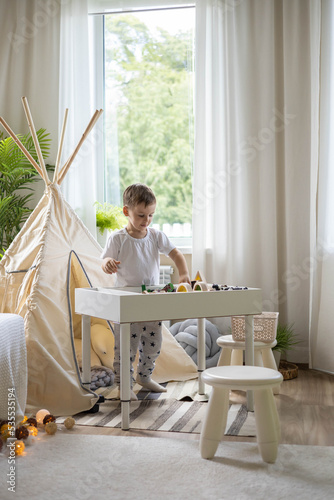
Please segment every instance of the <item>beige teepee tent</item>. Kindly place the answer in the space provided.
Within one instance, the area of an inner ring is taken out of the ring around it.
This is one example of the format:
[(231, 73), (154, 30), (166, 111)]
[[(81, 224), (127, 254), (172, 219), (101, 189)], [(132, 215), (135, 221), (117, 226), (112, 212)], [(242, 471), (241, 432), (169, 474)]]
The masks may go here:
[[(74, 291), (75, 287), (98, 286), (112, 286), (111, 277), (101, 271), (101, 247), (63, 197), (59, 187), (82, 144), (102, 112), (96, 111), (73, 153), (60, 170), (59, 164), (64, 136), (67, 114), (65, 115), (54, 175), (52, 183), (48, 178), (43, 158), (40, 150), (27, 100), (22, 98), (23, 103), (39, 160), (39, 165), (25, 149), (3, 118), (0, 116), (0, 122), (41, 175), (45, 183), (45, 192), (39, 203), (0, 261), (0, 312), (19, 314), (24, 317), (27, 347), (28, 377), (28, 392), (26, 412), (33, 412), (41, 408), (46, 408), (55, 415), (67, 415), (89, 410), (98, 400), (98, 395), (82, 385), (81, 377), (75, 353), (75, 339), (81, 338), (81, 326), (80, 317), (74, 313)], [(163, 347), (157, 365), (159, 379), (187, 379), (196, 376), (195, 366), (170, 333), (165, 329)], [(106, 327), (107, 323), (100, 321)]]

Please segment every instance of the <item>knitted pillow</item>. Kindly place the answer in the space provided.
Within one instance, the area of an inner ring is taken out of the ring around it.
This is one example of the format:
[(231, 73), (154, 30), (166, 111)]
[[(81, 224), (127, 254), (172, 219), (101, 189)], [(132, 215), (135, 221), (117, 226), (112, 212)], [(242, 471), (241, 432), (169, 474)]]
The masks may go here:
[[(193, 360), (197, 364), (197, 319), (189, 319), (184, 321), (173, 324), (169, 329), (172, 334), (179, 343)], [(217, 364), (220, 353), (220, 347), (218, 346), (216, 341), (221, 334), (216, 326), (208, 320), (205, 320), (205, 344), (206, 366), (207, 368), (216, 366)]]
[(91, 379), (90, 390), (94, 391), (101, 387), (112, 386), (114, 382), (114, 372), (110, 368), (102, 366), (92, 366), (91, 369)]

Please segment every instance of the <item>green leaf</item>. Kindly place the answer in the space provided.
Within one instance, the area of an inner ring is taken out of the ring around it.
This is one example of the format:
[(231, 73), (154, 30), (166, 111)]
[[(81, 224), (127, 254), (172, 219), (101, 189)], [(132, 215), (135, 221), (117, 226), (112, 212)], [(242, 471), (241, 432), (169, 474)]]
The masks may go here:
[(273, 350), (276, 350), (282, 353), (288, 350), (292, 350), (297, 344), (301, 343), (294, 331), (293, 324), (289, 325), (283, 325), (279, 323), (278, 324), (276, 338), (277, 343)]
[(127, 223), (127, 219), (124, 215), (121, 207), (116, 206), (106, 203), (102, 204), (96, 201), (95, 205), (97, 206), (96, 215), (96, 226), (98, 227), (100, 234), (103, 234), (106, 229), (111, 231), (125, 227)]
[[(8, 247), (20, 230), (32, 211), (28, 204), (34, 194), (20, 194), (20, 190), (33, 191), (31, 185), (41, 179), (39, 174), (22, 152), (11, 137), (3, 138), (3, 132), (0, 135), (0, 191), (1, 195), (0, 202), (0, 247), (4, 250)], [(43, 158), (46, 159), (49, 153), (51, 140), (50, 135), (45, 129), (39, 129), (36, 133), (40, 146)], [(19, 139), (34, 159), (38, 162), (37, 153), (30, 133), (25, 135), (18, 135)], [(45, 168), (49, 171), (53, 170), (53, 166), (49, 165)]]

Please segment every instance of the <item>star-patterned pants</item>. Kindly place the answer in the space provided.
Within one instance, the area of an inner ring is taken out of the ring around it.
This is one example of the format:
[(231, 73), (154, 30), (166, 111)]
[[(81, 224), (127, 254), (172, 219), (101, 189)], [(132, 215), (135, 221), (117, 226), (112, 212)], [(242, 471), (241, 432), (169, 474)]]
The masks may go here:
[[(133, 372), (134, 374), (133, 364), (139, 347), (139, 359), (137, 369), (137, 374), (143, 379), (150, 379), (155, 366), (155, 362), (160, 353), (162, 341), (162, 325), (161, 321), (152, 322), (130, 323), (130, 356), (131, 386), (134, 381)], [(115, 345), (114, 348), (114, 363), (115, 383), (119, 385), (120, 381), (120, 325), (115, 323), (114, 328)]]

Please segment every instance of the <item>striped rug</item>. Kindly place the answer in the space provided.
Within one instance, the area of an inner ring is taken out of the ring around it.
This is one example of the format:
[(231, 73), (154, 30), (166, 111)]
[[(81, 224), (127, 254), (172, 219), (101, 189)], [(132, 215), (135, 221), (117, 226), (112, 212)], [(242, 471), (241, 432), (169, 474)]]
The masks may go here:
[[(137, 395), (139, 401), (132, 401), (130, 411), (130, 428), (135, 429), (174, 432), (200, 433), (202, 423), (207, 406), (208, 394), (200, 397), (197, 393), (197, 381), (192, 380), (185, 382), (171, 382), (164, 384), (167, 388), (167, 393), (152, 393), (142, 390), (141, 386), (134, 385), (134, 391)], [(116, 389), (103, 394), (109, 399), (99, 406), (99, 412), (94, 414), (84, 413), (75, 416), (76, 425), (82, 425), (121, 428), (121, 408), (120, 401), (115, 399), (117, 395)], [(232, 404), (229, 409), (225, 435), (236, 436), (255, 436), (255, 421), (253, 412), (247, 412), (246, 405)], [(57, 423), (61, 423), (65, 418), (57, 418)], [(207, 391), (211, 388), (206, 386)]]

